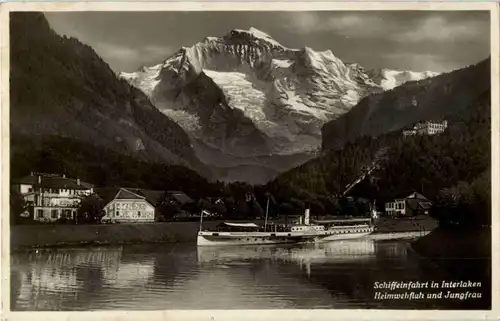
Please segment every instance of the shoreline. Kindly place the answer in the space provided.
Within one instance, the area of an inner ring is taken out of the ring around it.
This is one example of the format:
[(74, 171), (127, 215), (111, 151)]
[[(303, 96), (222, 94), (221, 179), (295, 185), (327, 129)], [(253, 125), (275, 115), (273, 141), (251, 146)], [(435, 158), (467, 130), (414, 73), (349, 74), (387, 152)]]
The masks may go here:
[[(41, 225), (21, 225), (11, 226), (10, 237), (10, 246), (11, 252), (15, 252), (40, 249), (55, 249), (59, 248), (124, 245), (155, 244), (195, 244), (199, 226), (199, 222), (158, 222), (154, 223), (138, 223), (105, 225), (101, 224), (87, 225), (57, 225), (53, 224)], [(367, 236), (368, 239), (388, 239), (420, 237), (429, 233), (431, 229), (427, 230), (404, 227), (398, 231), (393, 228), (385, 228), (377, 230)], [(213, 228), (222, 221), (204, 221), (203, 228)]]

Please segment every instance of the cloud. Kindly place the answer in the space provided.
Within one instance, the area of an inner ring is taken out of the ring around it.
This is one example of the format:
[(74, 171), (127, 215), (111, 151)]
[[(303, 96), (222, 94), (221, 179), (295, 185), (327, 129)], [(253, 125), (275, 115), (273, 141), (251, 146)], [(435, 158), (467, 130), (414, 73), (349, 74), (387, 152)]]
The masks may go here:
[(391, 38), (397, 41), (412, 42), (423, 42), (427, 41), (438, 42), (446, 42), (459, 40), (462, 41), (474, 40), (488, 30), (488, 21), (469, 20), (451, 21), (438, 16), (422, 19), (413, 29), (395, 35)]
[(135, 69), (147, 63), (160, 61), (170, 56), (173, 51), (173, 49), (168, 46), (155, 45), (153, 44), (143, 46), (135, 47), (125, 45), (100, 42), (93, 45), (96, 52), (106, 61), (118, 71), (131, 71), (129, 66), (136, 66)]
[(444, 56), (439, 54), (422, 53), (398, 52), (396, 53), (389, 53), (383, 56), (383, 59), (387, 61), (391, 61), (393, 64), (406, 66), (406, 69), (417, 71), (423, 71), (446, 72), (460, 68), (464, 67), (463, 65), (457, 64), (452, 61), (447, 60)]
[(333, 32), (348, 37), (365, 37), (383, 35), (389, 29), (394, 29), (392, 21), (386, 21), (381, 17), (375, 14), (368, 14), (365, 12), (358, 13), (354, 12), (339, 12), (331, 13), (327, 15), (321, 12), (304, 12), (297, 15), (296, 19), (289, 21), (288, 25), (299, 33), (304, 34), (319, 32)]
[(155, 64), (169, 57), (183, 46), (191, 46), (207, 36), (220, 36), (235, 28), (247, 29), (251, 26), (268, 33), (285, 46), (292, 48), (301, 48), (308, 46), (317, 50), (331, 49), (338, 57), (346, 61), (355, 61), (368, 68), (389, 68), (443, 71), (478, 62), (490, 53), (489, 26), (489, 11), (412, 11), (321, 11), (239, 12), (235, 11), (207, 12), (93, 12), (47, 13), (50, 23), (58, 33), (75, 36), (84, 43), (91, 45), (115, 71), (133, 72), (142, 66)]
[(411, 43), (426, 42), (449, 42), (475, 40), (489, 30), (489, 19), (484, 19), (484, 16), (471, 16), (437, 12), (433, 12), (424, 16), (418, 16), (408, 11), (399, 12), (395, 11), (375, 12), (365, 11), (363, 12), (337, 12), (326, 15), (321, 12), (304, 12), (297, 15), (297, 19), (288, 22), (288, 26), (301, 34), (308, 34), (318, 32), (333, 32), (338, 35), (350, 38), (372, 38)]

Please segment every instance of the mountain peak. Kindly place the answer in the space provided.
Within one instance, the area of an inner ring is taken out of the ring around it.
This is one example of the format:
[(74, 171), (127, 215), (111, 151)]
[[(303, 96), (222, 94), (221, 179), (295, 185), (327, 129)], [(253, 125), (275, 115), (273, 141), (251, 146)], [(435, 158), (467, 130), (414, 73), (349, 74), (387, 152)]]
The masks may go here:
[(250, 27), (248, 31), (257, 37), (265, 38), (269, 39), (273, 39), (270, 35), (256, 28), (252, 27)]
[(275, 46), (283, 47), (280, 43), (275, 40), (268, 34), (253, 27), (250, 27), (249, 30), (239, 29), (235, 29), (231, 30), (228, 36), (230, 37), (239, 36), (244, 36), (249, 37), (254, 40), (260, 40), (266, 42)]

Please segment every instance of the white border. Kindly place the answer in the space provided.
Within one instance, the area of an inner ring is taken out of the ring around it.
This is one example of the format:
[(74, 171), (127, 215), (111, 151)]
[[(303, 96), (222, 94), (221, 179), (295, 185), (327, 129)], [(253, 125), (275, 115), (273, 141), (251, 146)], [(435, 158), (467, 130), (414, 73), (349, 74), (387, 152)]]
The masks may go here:
[[(1, 138), (0, 143), (2, 160), (1, 167), (2, 184), (0, 189), (2, 206), (2, 249), (1, 264), (2, 281), (0, 287), (2, 295), (2, 314), (9, 320), (139, 320), (225, 320), (320, 320), (333, 318), (343, 320), (385, 320), (389, 319), (420, 320), (441, 320), (445, 319), (462, 320), (495, 319), (500, 316), (498, 305), (494, 302), (500, 302), (498, 272), (500, 268), (498, 251), (500, 239), (500, 232), (497, 216), (500, 211), (499, 204), (494, 195), (499, 195), (500, 172), (498, 166), (500, 153), (499, 144), (499, 90), (500, 86), (499, 75), (499, 21), (498, 4), (490, 2), (364, 2), (360, 3), (348, 2), (287, 2), (285, 6), (283, 2), (204, 2), (165, 2), (161, 3), (143, 2), (68, 2), (51, 3), (47, 2), (29, 3), (8, 3), (0, 5), (1, 81), (1, 119), (0, 126)], [(10, 159), (9, 142), (9, 25), (9, 11), (116, 11), (122, 11), (276, 11), (312, 11), (341, 10), (363, 11), (376, 10), (489, 10), (491, 14), (491, 62), (492, 78), (491, 82), (492, 98), (492, 250), (492, 311), (487, 311), (363, 310), (199, 310), (141, 311), (71, 312), (10, 312), (10, 290), (9, 211), (9, 163)]]

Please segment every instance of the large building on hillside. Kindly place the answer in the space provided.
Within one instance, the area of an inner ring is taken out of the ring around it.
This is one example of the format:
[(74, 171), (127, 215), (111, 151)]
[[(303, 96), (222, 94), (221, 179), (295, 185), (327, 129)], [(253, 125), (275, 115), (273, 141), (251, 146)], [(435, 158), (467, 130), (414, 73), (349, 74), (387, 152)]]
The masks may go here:
[(54, 221), (63, 218), (74, 219), (78, 208), (83, 198), (93, 193), (93, 185), (82, 181), (78, 178), (69, 178), (64, 175), (40, 173), (31, 173), (31, 175), (22, 178), (14, 182), (14, 187), (16, 190), (28, 204), (27, 214), (35, 220), (42, 221)]
[(435, 122), (431, 121), (421, 122), (416, 125), (411, 129), (404, 130), (403, 133), (404, 136), (423, 135), (432, 135), (439, 134), (445, 131), (448, 126), (448, 122), (445, 120), (442, 122)]

